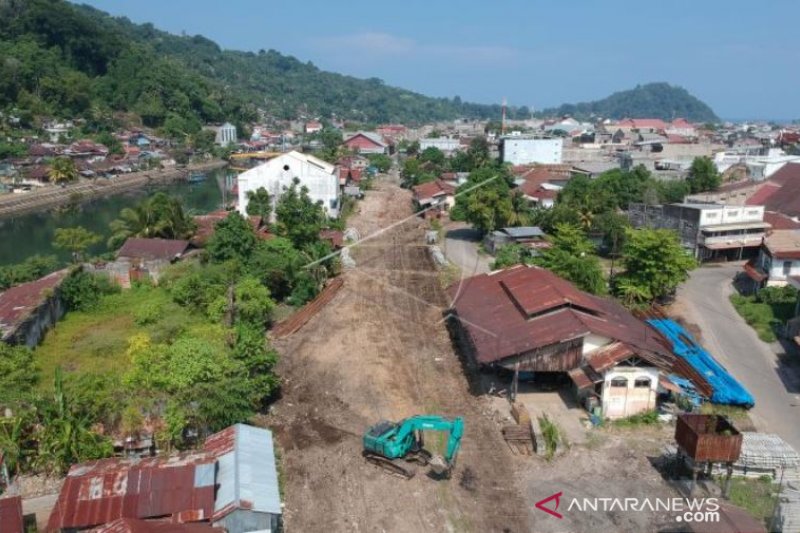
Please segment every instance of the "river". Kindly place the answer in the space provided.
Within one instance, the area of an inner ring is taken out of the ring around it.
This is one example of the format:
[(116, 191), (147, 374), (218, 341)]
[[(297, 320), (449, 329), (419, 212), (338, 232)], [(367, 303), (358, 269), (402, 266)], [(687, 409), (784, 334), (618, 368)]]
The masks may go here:
[[(208, 172), (206, 181), (191, 184), (184, 182), (156, 186), (95, 200), (69, 211), (53, 211), (28, 214), (0, 221), (0, 265), (18, 263), (33, 255), (55, 255), (64, 261), (70, 260), (70, 251), (55, 249), (52, 245), (56, 228), (81, 226), (102, 236), (102, 241), (89, 250), (89, 255), (96, 255), (109, 251), (106, 242), (110, 234), (109, 223), (117, 218), (121, 209), (134, 206), (146, 196), (157, 191), (163, 191), (181, 199), (186, 210), (192, 214), (202, 214), (221, 208), (223, 200), (221, 184), (228, 171), (223, 169)], [(231, 201), (231, 196), (228, 192), (227, 201)]]

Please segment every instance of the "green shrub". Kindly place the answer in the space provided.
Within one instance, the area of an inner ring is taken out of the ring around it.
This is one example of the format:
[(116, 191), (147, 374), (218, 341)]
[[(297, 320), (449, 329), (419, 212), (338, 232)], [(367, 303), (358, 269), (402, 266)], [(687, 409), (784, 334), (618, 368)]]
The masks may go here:
[(613, 425), (617, 427), (637, 427), (645, 425), (654, 425), (659, 423), (658, 416), (658, 412), (655, 410), (651, 410), (639, 413), (638, 413), (628, 417), (613, 421)]
[(151, 301), (145, 303), (134, 312), (134, 322), (138, 325), (143, 326), (153, 324), (159, 321), (163, 317), (164, 311), (164, 307), (162, 303), (158, 301)]
[(60, 287), (61, 295), (68, 310), (79, 311), (85, 311), (96, 307), (103, 295), (113, 294), (121, 291), (120, 287), (109, 278), (107, 276), (92, 274), (82, 270), (77, 270), (69, 275), (63, 282)]

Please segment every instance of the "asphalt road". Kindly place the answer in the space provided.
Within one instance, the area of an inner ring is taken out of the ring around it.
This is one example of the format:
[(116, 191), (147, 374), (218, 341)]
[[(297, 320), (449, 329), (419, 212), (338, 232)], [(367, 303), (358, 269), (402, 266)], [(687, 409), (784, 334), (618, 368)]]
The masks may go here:
[(480, 245), (480, 233), (463, 223), (449, 223), (445, 229), (445, 241), (443, 245), (443, 250), (448, 260), (460, 268), (464, 277), (469, 277), (490, 271), (490, 264), (494, 259), (488, 255), (477, 253)]
[(702, 344), (729, 372), (747, 388), (754, 397), (756, 403), (750, 414), (752, 419), (759, 431), (777, 434), (800, 452), (800, 359), (795, 355), (787, 354), (779, 343), (765, 344), (738, 314), (730, 302), (729, 297), (734, 291), (732, 280), (741, 267), (740, 263), (699, 268), (692, 273), (690, 280), (678, 290), (678, 308), (683, 310), (684, 318), (698, 326), (702, 333)]

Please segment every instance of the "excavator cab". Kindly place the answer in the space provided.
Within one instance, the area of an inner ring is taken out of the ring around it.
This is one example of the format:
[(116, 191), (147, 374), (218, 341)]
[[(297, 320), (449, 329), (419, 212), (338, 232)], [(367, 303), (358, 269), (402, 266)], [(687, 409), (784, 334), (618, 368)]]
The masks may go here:
[[(417, 463), (424, 466), (430, 465), (433, 473), (440, 477), (448, 477), (454, 465), (463, 433), (463, 418), (457, 417), (451, 420), (443, 417), (432, 415), (420, 415), (405, 419), (397, 423), (383, 420), (370, 427), (363, 436), (363, 455), (368, 461), (381, 467), (391, 473), (408, 479), (414, 476), (414, 470), (407, 467), (401, 461)], [(447, 448), (444, 457), (435, 457), (424, 448), (423, 431), (440, 431), (448, 433)]]

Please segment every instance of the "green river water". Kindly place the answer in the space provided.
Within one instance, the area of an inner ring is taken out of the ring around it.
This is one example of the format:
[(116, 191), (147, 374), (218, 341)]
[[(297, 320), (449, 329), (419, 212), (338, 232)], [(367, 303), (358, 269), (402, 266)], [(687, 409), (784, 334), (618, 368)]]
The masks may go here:
[[(206, 173), (207, 179), (203, 182), (191, 184), (182, 182), (143, 189), (92, 201), (70, 211), (52, 211), (21, 215), (13, 219), (0, 220), (0, 265), (18, 263), (33, 255), (55, 255), (64, 261), (70, 260), (70, 252), (56, 249), (52, 245), (55, 229), (63, 227), (82, 226), (102, 236), (102, 242), (88, 251), (90, 255), (107, 252), (106, 241), (110, 235), (109, 223), (118, 217), (120, 210), (134, 205), (144, 197), (157, 191), (164, 191), (181, 199), (186, 210), (192, 214), (202, 214), (221, 208), (223, 200), (222, 185), (227, 171), (223, 169)], [(231, 196), (229, 192), (226, 199), (230, 202)]]

